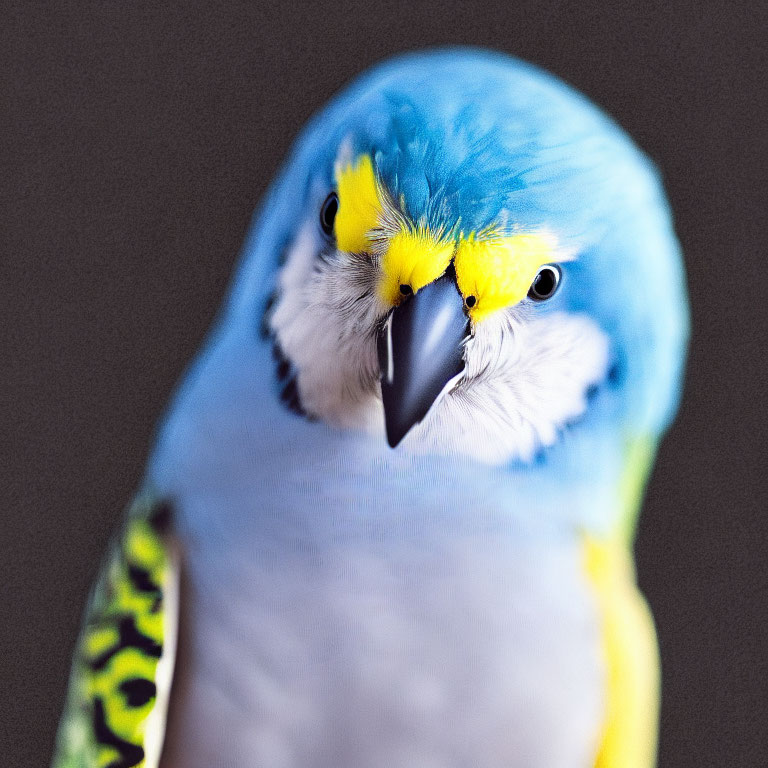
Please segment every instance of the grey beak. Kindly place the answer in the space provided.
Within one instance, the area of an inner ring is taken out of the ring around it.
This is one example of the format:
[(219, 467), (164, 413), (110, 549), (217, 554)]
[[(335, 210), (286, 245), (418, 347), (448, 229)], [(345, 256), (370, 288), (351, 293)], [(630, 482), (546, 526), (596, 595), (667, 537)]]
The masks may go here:
[(390, 446), (395, 447), (415, 424), (421, 421), (447, 384), (464, 370), (463, 343), (469, 336), (469, 321), (463, 310), (463, 301), (452, 278), (445, 275), (408, 298), (391, 312), (379, 336), (378, 345), (382, 392), (387, 438)]

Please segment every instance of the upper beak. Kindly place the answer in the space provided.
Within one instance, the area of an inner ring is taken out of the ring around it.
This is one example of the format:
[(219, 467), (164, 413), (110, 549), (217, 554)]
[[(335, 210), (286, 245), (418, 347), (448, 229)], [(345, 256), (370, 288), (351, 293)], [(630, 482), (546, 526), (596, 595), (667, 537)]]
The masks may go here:
[(381, 386), (387, 436), (390, 447), (395, 447), (413, 426), (422, 420), (430, 408), (449, 383), (464, 371), (463, 345), (470, 333), (468, 319), (463, 310), (463, 301), (452, 278), (445, 275), (408, 298), (391, 312), (379, 336), (378, 347), (381, 376)]

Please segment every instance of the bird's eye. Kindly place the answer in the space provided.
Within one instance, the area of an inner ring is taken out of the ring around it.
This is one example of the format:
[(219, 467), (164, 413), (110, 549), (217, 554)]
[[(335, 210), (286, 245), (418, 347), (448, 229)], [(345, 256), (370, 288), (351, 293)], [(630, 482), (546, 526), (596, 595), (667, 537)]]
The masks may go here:
[(336, 192), (331, 192), (325, 200), (321, 208), (320, 215), (320, 224), (325, 234), (330, 236), (333, 232), (335, 218), (338, 210), (338, 197)]
[(544, 301), (552, 297), (557, 292), (561, 277), (561, 269), (556, 265), (544, 265), (539, 270), (528, 292), (528, 297), (535, 301)]

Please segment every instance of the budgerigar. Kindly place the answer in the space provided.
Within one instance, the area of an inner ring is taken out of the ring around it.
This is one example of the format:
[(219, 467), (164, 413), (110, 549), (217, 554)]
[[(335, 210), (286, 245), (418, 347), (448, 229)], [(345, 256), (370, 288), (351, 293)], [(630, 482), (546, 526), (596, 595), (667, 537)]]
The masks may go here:
[(545, 72), (503, 55), (466, 48), (405, 55), (362, 75), (309, 122), (255, 218), (232, 289), (203, 351), (188, 371), (163, 423), (141, 487), (95, 586), (77, 648), (53, 765), (62, 768), (648, 768), (655, 763), (659, 672), (652, 619), (635, 582), (632, 553), (634, 521), (658, 441), (677, 408), (687, 333), (687, 306), (681, 256), (657, 171), (618, 126), (582, 96)]

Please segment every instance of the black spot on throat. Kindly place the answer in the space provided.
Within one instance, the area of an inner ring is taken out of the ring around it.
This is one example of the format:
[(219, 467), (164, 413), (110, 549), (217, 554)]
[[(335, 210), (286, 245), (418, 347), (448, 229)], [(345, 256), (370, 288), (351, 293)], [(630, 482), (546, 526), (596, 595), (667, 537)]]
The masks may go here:
[(273, 359), (275, 363), (275, 373), (277, 380), (281, 386), (280, 393), (280, 399), (284, 406), (294, 414), (310, 418), (302, 404), (296, 380), (297, 372), (291, 362), (283, 351), (277, 339), (271, 326), (271, 318), (278, 296), (277, 291), (273, 291), (266, 303), (261, 317), (260, 330), (261, 339), (267, 340), (271, 339), (272, 345), (271, 349)]
[(305, 417), (308, 416), (302, 405), (295, 379), (291, 377), (281, 391), (281, 400), (289, 410), (298, 415)]
[(270, 324), (272, 311), (276, 302), (277, 296), (276, 292), (273, 292), (268, 298), (263, 309), (259, 326), (259, 334), (262, 340), (268, 340), (272, 334)]
[(287, 409), (296, 414), (308, 418), (310, 418), (302, 404), (296, 380), (297, 374), (292, 364), (285, 355), (276, 339), (273, 339), (272, 354), (276, 364), (276, 375), (278, 380), (282, 385), (280, 395), (280, 399)]

